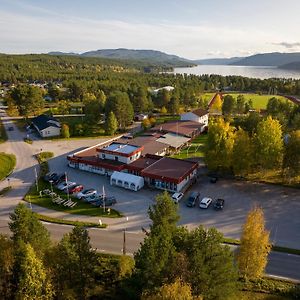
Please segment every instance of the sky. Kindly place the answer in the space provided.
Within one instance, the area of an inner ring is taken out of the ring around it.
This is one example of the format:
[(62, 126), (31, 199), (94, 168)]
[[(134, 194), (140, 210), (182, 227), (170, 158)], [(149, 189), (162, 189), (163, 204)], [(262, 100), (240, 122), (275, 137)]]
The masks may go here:
[(249, 1), (235, 0), (0, 0), (0, 53), (46, 53), (50, 51), (57, 51), (81, 53), (92, 50), (118, 48), (141, 49), (153, 49), (191, 59), (222, 57), (245, 56), (266, 52), (300, 52), (300, 20), (299, 16), (300, 6), (300, 0), (253, 0)]

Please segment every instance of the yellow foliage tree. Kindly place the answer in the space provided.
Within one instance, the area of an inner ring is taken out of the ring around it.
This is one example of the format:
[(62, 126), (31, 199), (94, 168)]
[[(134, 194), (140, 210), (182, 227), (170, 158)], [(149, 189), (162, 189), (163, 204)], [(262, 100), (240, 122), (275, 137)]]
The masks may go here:
[(244, 277), (248, 279), (261, 277), (263, 275), (268, 259), (268, 255), (271, 249), (271, 245), (269, 241), (269, 232), (265, 228), (265, 223), (263, 209), (256, 207), (250, 211), (248, 215), (245, 223), (243, 227), (243, 231), (241, 240), (241, 244), (237, 256), (237, 262), (240, 274)]
[(165, 106), (164, 105), (161, 109), (161, 113), (164, 114), (168, 113), (167, 112), (167, 110)]
[(144, 129), (145, 130), (149, 128), (150, 126), (151, 128), (151, 123), (149, 119), (147, 118), (142, 121), (142, 126)]
[(220, 94), (217, 93), (214, 97), (213, 103), (210, 108), (209, 111), (210, 113), (214, 113), (221, 114), (222, 112), (222, 100)]
[(176, 279), (174, 283), (168, 284), (164, 284), (156, 293), (152, 294), (143, 294), (141, 299), (144, 300), (201, 300), (204, 298), (197, 296), (199, 297), (193, 297), (191, 287), (188, 283), (184, 283), (180, 278)]

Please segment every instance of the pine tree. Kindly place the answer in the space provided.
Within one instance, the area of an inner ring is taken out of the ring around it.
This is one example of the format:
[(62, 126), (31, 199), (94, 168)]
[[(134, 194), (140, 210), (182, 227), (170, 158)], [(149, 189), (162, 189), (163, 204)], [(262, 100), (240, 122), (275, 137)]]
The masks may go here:
[(18, 204), (13, 213), (10, 214), (10, 220), (9, 227), (12, 233), (12, 239), (16, 244), (20, 241), (26, 243), (30, 243), (36, 253), (43, 255), (50, 245), (51, 244), (49, 232), (47, 230), (38, 219), (34, 213), (23, 204)]
[(110, 111), (108, 115), (108, 117), (106, 123), (106, 134), (110, 135), (114, 135), (118, 128), (118, 122), (113, 111)]
[(243, 227), (243, 231), (241, 239), (241, 243), (237, 257), (237, 262), (240, 274), (244, 277), (249, 279), (262, 277), (268, 260), (268, 255), (270, 251), (271, 247), (269, 240), (269, 232), (265, 228), (265, 223), (263, 211), (261, 208), (256, 207), (250, 211), (248, 215), (245, 223)]

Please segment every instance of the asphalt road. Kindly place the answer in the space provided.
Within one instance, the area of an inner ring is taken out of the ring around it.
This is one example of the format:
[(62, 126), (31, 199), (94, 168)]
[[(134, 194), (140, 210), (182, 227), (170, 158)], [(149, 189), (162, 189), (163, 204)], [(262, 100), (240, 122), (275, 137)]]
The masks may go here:
[[(15, 206), (20, 202), (29, 188), (34, 182), (34, 168), (38, 166), (34, 156), (45, 143), (56, 145), (63, 153), (67, 143), (66, 141), (61, 142), (41, 141), (33, 146), (22, 142), (25, 134), (19, 131), (15, 125), (6, 117), (3, 125), (7, 128), (13, 125), (14, 131), (7, 131), (9, 140), (4, 144), (0, 144), (0, 150), (9, 153), (14, 153), (17, 158), (17, 164), (13, 174), (9, 175), (10, 183), (14, 188), (4, 197), (0, 197), (0, 232), (9, 234), (9, 229), (7, 225), (9, 218), (9, 214), (13, 211)], [(100, 251), (118, 254), (122, 254), (123, 242), (123, 234), (124, 220), (119, 221), (115, 229), (89, 229), (92, 245)], [(300, 256), (291, 255), (279, 253), (271, 253), (267, 271), (270, 274), (300, 280)], [(136, 230), (133, 232), (129, 229), (126, 233), (126, 251), (130, 256), (137, 250), (144, 236), (143, 232)], [(60, 240), (63, 235), (71, 230), (72, 226), (49, 224), (45, 224), (51, 234), (52, 239), (56, 241)], [(95, 144), (95, 140), (82, 140), (77, 142), (75, 140), (73, 144), (82, 145)], [(0, 182), (0, 190), (8, 184), (6, 179), (5, 181)]]

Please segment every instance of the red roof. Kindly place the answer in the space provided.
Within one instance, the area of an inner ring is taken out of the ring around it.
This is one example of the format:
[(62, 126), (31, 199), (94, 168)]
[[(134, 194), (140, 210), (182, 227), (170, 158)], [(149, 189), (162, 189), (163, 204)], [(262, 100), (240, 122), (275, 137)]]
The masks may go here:
[(151, 129), (152, 131), (163, 132), (168, 133), (168, 132), (177, 134), (189, 137), (192, 137), (195, 133), (200, 131), (203, 125), (197, 122), (191, 121), (174, 121), (165, 123), (156, 126)]
[(204, 116), (204, 115), (208, 114), (208, 111), (204, 109), (198, 108), (200, 109), (193, 110), (192, 113), (200, 117)]
[(171, 158), (167, 157), (163, 157), (163, 158), (157, 161), (146, 168), (141, 172), (141, 176), (148, 177), (154, 179), (158, 179), (163, 181), (172, 182), (178, 184), (198, 167), (198, 163), (190, 161)]

